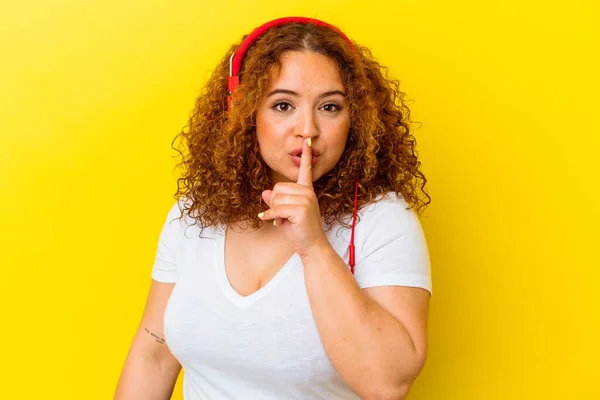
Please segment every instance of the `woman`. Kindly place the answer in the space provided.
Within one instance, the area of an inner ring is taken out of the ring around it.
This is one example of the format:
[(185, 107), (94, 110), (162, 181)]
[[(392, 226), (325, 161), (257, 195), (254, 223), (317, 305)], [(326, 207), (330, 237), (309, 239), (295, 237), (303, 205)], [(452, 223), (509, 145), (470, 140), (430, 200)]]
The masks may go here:
[(115, 399), (169, 399), (182, 365), (184, 399), (403, 399), (425, 363), (431, 279), (427, 246), (416, 212), (428, 204), (419, 201), (417, 188), (424, 192), (426, 182), (414, 152), (415, 141), (409, 130), (409, 113), (396, 82), (387, 79), (367, 49), (351, 41), (335, 27), (314, 19), (286, 18), (265, 23), (227, 53), (200, 95), (187, 130), (181, 133), (184, 174), (179, 180), (178, 200), (168, 214), (160, 236), (147, 303), (115, 393)]

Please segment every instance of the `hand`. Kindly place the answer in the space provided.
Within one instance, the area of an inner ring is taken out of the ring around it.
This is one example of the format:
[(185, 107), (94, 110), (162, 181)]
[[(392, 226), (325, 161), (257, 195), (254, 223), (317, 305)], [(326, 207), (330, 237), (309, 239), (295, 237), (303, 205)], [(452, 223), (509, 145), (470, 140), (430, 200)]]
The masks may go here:
[(277, 227), (281, 228), (289, 239), (293, 242), (296, 253), (303, 257), (315, 246), (329, 242), (323, 229), (318, 201), (312, 183), (312, 147), (308, 145), (308, 140), (303, 140), (301, 162), (297, 183), (289, 182), (281, 182), (276, 184), (273, 189), (263, 191), (262, 196), (269, 208), (258, 217), (264, 220), (274, 220)]

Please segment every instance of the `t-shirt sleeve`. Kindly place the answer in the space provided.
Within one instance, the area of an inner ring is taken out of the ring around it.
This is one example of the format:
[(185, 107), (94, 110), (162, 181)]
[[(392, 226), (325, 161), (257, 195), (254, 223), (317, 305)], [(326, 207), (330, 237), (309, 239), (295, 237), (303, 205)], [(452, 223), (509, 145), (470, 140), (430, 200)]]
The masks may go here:
[(362, 240), (357, 243), (355, 273), (355, 278), (361, 288), (381, 286), (405, 286), (425, 288), (432, 295), (432, 285), (430, 261), (426, 240), (418, 216), (414, 210), (407, 210), (407, 203), (402, 199), (397, 199), (392, 194), (392, 198), (378, 201), (373, 207), (368, 206), (367, 210), (362, 217), (366, 223), (361, 227), (359, 222), (356, 226), (356, 232), (361, 229)]
[(171, 283), (175, 283), (177, 279), (177, 262), (178, 246), (180, 242), (180, 236), (181, 232), (179, 216), (181, 215), (179, 207), (181, 203), (177, 202), (171, 207), (159, 235), (156, 253), (151, 275), (152, 279), (160, 282)]

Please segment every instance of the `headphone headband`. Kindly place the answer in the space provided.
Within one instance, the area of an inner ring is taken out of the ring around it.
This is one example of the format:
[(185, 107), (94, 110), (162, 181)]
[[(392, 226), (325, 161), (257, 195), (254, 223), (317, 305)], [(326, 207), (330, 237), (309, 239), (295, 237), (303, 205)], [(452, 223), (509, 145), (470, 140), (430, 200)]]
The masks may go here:
[[(230, 74), (228, 82), (228, 90), (231, 95), (239, 85), (239, 74), (244, 56), (251, 45), (270, 28), (290, 23), (298, 23), (307, 24), (325, 27), (335, 31), (354, 49), (354, 46), (347, 36), (338, 28), (332, 25), (314, 18), (300, 17), (285, 17), (270, 21), (258, 27), (249, 35), (244, 40), (236, 51), (234, 52), (230, 58)], [(230, 106), (230, 97), (228, 97), (228, 106)]]

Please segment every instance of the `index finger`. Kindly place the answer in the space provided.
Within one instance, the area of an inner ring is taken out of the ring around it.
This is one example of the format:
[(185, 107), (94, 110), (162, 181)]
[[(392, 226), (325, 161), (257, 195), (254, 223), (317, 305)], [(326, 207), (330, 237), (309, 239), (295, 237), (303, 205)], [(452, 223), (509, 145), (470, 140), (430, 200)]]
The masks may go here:
[(302, 148), (302, 153), (300, 166), (298, 178), (297, 183), (303, 185), (307, 186), (312, 187), (312, 148), (309, 144), (309, 141), (311, 141), (311, 137), (303, 141)]

